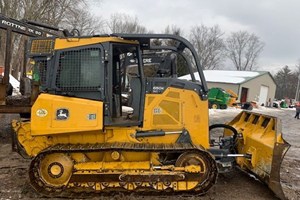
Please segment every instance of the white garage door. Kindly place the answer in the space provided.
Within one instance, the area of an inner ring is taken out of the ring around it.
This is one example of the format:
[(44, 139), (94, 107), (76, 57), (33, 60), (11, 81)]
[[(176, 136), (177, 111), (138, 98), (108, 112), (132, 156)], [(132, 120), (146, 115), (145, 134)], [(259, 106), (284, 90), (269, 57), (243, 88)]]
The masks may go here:
[(261, 86), (260, 90), (259, 101), (259, 105), (263, 105), (262, 104), (266, 105), (268, 93), (269, 87), (265, 86)]

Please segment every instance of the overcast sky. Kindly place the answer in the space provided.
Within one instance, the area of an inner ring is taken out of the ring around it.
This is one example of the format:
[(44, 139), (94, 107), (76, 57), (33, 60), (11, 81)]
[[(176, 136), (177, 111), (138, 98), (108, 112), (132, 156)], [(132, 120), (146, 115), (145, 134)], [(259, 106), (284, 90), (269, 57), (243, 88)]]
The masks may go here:
[(114, 13), (125, 13), (138, 18), (139, 22), (149, 30), (158, 33), (162, 32), (167, 25), (176, 25), (184, 30), (184, 36), (188, 38), (190, 27), (202, 24), (208, 26), (212, 26), (218, 24), (225, 33), (228, 34), (233, 31), (245, 30), (255, 33), (265, 44), (265, 48), (258, 61), (259, 69), (274, 72), (286, 65), (293, 68), (300, 58), (300, 0), (101, 0), (99, 1), (93, 0), (92, 7), (92, 13), (107, 19)]

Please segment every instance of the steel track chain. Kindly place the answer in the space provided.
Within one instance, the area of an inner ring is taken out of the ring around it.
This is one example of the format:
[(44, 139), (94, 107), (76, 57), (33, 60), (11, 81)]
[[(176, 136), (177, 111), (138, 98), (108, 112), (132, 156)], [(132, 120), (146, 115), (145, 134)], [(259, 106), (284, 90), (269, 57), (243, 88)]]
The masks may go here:
[[(199, 183), (197, 187), (190, 191), (182, 192), (172, 192), (181, 195), (202, 195), (206, 193), (211, 186), (215, 184), (218, 173), (216, 163), (211, 154), (206, 151), (200, 146), (193, 145), (188, 143), (176, 144), (157, 144), (135, 143), (98, 143), (94, 144), (58, 144), (46, 149), (40, 153), (32, 160), (29, 171), (29, 175), (31, 184), (37, 192), (49, 197), (67, 197), (69, 198), (75, 195), (78, 199), (78, 190), (71, 190), (65, 186), (61, 188), (55, 188), (41, 180), (39, 173), (39, 166), (42, 159), (47, 155), (54, 153), (89, 153), (93, 152), (114, 151), (146, 152), (165, 153), (181, 153), (189, 151), (193, 152), (204, 153), (209, 160), (209, 164), (210, 172), (208, 177), (201, 183)], [(88, 191), (80, 191), (81, 194), (86, 193), (91, 193), (89, 189)], [(147, 192), (138, 192), (146, 195), (147, 195)], [(160, 194), (158, 195), (162, 194), (162, 191), (155, 191)], [(101, 190), (101, 193), (108, 193), (106, 192)], [(97, 190), (93, 191), (93, 193), (97, 193)], [(152, 190), (150, 195), (153, 195)]]

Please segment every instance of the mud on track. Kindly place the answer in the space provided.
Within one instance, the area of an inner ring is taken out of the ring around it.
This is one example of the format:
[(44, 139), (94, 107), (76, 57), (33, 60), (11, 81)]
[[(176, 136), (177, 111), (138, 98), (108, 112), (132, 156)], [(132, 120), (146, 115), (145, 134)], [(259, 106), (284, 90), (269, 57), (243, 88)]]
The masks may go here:
[[(262, 183), (240, 171), (237, 170), (227, 174), (220, 174), (216, 185), (205, 195), (200, 197), (175, 195), (169, 196), (142, 196), (135, 194), (131, 194), (96, 195), (98, 196), (85, 194), (82, 197), (89, 199), (126, 199), (130, 200), (141, 199), (145, 200), (156, 199), (186, 199), (221, 200), (228, 199), (239, 200), (244, 199), (271, 200), (276, 198), (270, 190)], [(7, 137), (11, 132), (8, 124), (11, 119), (17, 117), (16, 115), (4, 116), (0, 116), (0, 184), (0, 200), (5, 199), (48, 199), (39, 195), (30, 187), (28, 177), (28, 168), (30, 161), (24, 159), (16, 153), (11, 152), (11, 146)], [(282, 120), (284, 137), (292, 146), (286, 156), (281, 168), (281, 179), (284, 191), (288, 199), (293, 200), (300, 199), (300, 120), (293, 119), (295, 112), (294, 110), (274, 109), (262, 109), (253, 111), (276, 116)], [(241, 111), (237, 109), (228, 109), (226, 110), (210, 110), (210, 124), (226, 122), (230, 120)]]

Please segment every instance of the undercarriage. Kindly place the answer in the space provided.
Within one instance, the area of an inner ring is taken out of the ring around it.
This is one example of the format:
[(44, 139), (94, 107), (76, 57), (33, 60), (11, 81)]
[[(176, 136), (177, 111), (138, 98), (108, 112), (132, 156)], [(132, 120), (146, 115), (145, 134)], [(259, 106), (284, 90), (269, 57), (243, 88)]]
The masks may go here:
[[(116, 143), (112, 144), (106, 143), (105, 144), (65, 145), (56, 145), (42, 152), (32, 160), (29, 173), (32, 186), (39, 192), (47, 196), (64, 196), (64, 193), (85, 191), (86, 192), (110, 192), (114, 191), (123, 192), (129, 191), (140, 192), (183, 192), (190, 193), (205, 194), (211, 186), (215, 184), (217, 176), (217, 168), (216, 163), (210, 153), (204, 150), (199, 147), (188, 144), (146, 144)], [(160, 156), (161, 165), (153, 165), (150, 160), (134, 162), (127, 161), (122, 161), (122, 156), (127, 153), (137, 154), (139, 153), (148, 154), (150, 158), (156, 155)], [(112, 162), (107, 162), (98, 160), (100, 157), (105, 158), (108, 154), (116, 161)], [(180, 155), (176, 160), (164, 160), (167, 158), (171, 158)], [(97, 154), (102, 156), (97, 158)], [(167, 165), (162, 164), (166, 161)]]

